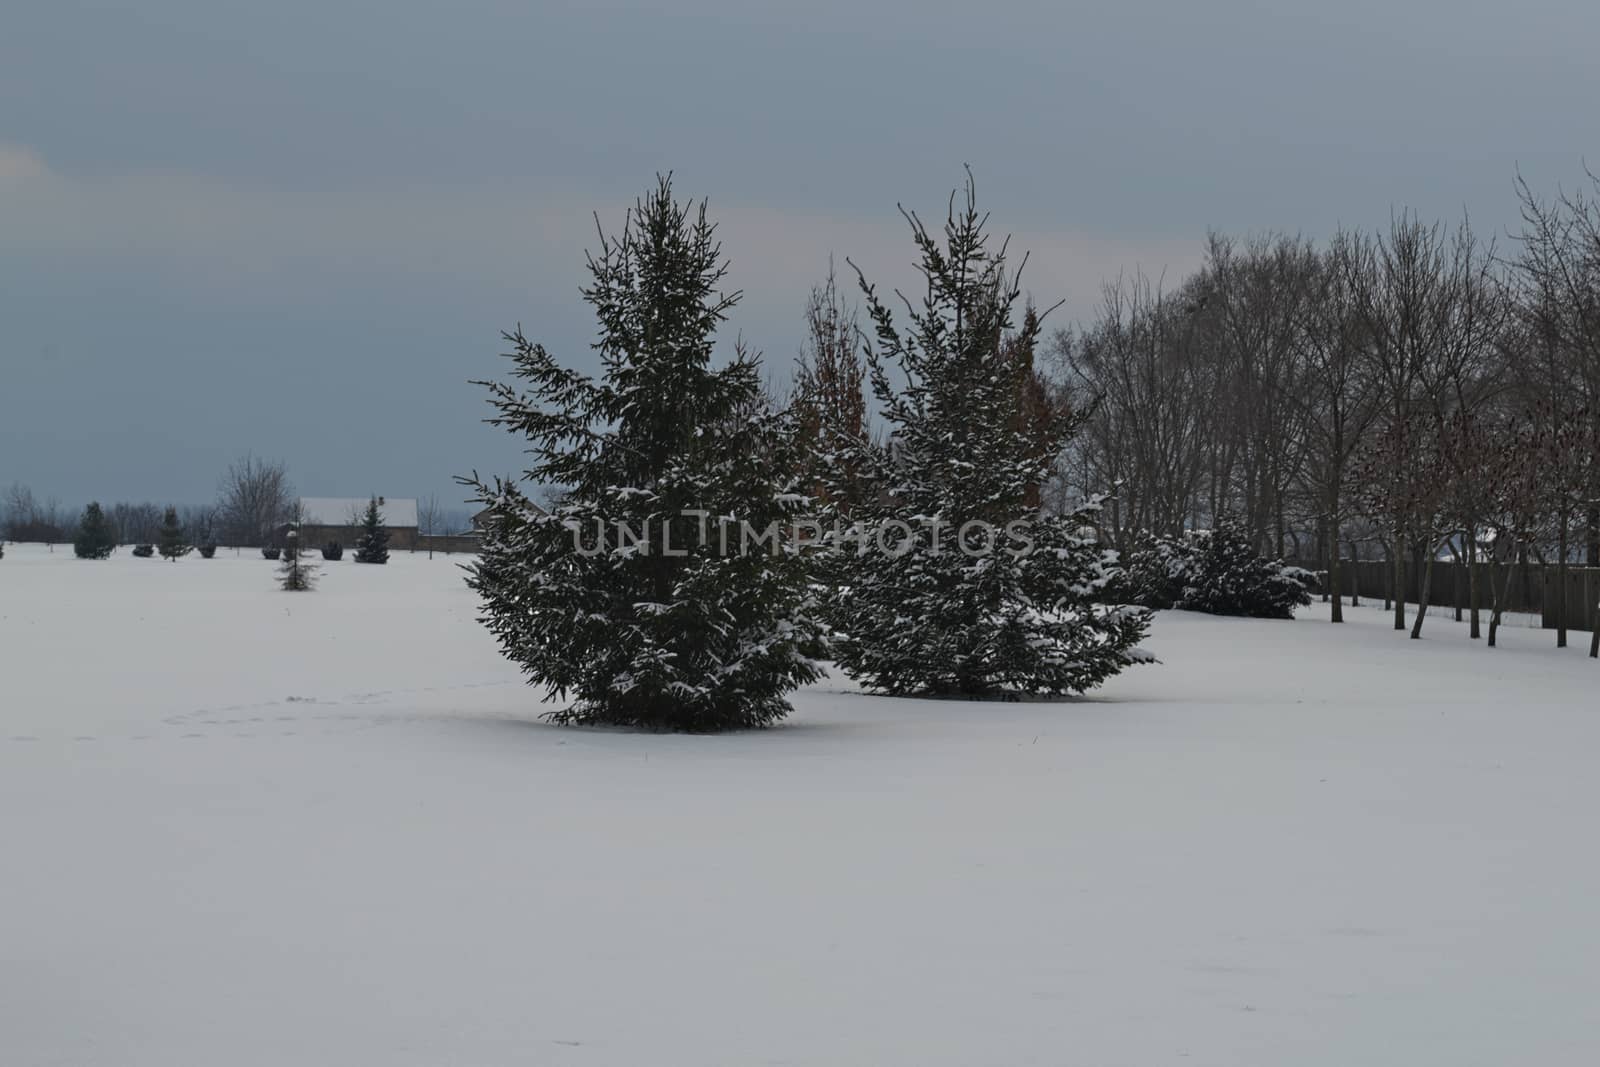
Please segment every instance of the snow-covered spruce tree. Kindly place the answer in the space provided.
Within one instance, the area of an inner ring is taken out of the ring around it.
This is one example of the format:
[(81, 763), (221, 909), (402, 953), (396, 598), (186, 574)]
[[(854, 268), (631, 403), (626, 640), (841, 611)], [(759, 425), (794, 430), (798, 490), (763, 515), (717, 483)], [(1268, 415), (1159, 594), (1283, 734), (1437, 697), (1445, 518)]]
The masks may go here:
[(78, 558), (102, 560), (109, 558), (116, 546), (116, 535), (98, 502), (92, 502), (85, 508), (74, 542), (74, 552)]
[(927, 287), (919, 308), (906, 303), (908, 323), (903, 329), (867, 279), (860, 279), (877, 340), (867, 350), (872, 388), (890, 433), (881, 445), (858, 435), (852, 446), (835, 448), (821, 476), (826, 483), (851, 469), (866, 488), (833, 555), (835, 594), (830, 613), (839, 664), (870, 689), (895, 694), (1017, 695), (1078, 693), (1149, 657), (1137, 648), (1149, 622), (1143, 608), (1096, 604), (1101, 589), (1116, 573), (1115, 557), (1087, 531), (1100, 505), (1097, 500), (1059, 518), (1040, 516), (1036, 493), (1083, 419), (1061, 408), (1032, 405), (1032, 354), (1041, 318), (1031, 312), (1013, 329), (1020, 271), (1007, 273), (1005, 246), (989, 249), (970, 174), (961, 207), (952, 196), (941, 244), (914, 213), (907, 213)]
[(169, 561), (173, 561), (189, 552), (191, 547), (187, 541), (184, 530), (178, 519), (176, 508), (168, 507), (165, 511), (162, 525), (158, 534), (158, 549), (161, 555)]
[(391, 535), (384, 523), (379, 507), (377, 496), (372, 496), (361, 523), (361, 532), (357, 540), (354, 561), (359, 563), (384, 564), (388, 561), (388, 543)]
[[(740, 295), (719, 290), (727, 269), (703, 202), (696, 208), (673, 200), (669, 175), (630, 212), (619, 237), (600, 236), (600, 253), (588, 260), (593, 282), (582, 292), (599, 319), (599, 379), (568, 371), (518, 330), (506, 336), (521, 386), (484, 381), (497, 414), (489, 421), (527, 439), (533, 461), (522, 480), (464, 478), (489, 509), (470, 583), (482, 596), (482, 619), (531, 682), (571, 705), (546, 717), (555, 722), (700, 732), (766, 726), (788, 713), (787, 691), (820, 675), (801, 649), (816, 629), (805, 613), (806, 573), (791, 544), (746, 545), (743, 534), (790, 522), (807, 500), (799, 493), (790, 427), (763, 397), (757, 359), (739, 346), (731, 362), (713, 369), (714, 333)], [(559, 501), (548, 515), (529, 503), (523, 484), (559, 486)]]
[(1261, 556), (1241, 529), (1225, 524), (1215, 530), (1191, 533), (1185, 538), (1191, 548), (1183, 573), (1184, 589), (1175, 607), (1212, 614), (1264, 618), (1293, 619), (1294, 608), (1312, 603), (1309, 591), (1317, 582), (1310, 572)]

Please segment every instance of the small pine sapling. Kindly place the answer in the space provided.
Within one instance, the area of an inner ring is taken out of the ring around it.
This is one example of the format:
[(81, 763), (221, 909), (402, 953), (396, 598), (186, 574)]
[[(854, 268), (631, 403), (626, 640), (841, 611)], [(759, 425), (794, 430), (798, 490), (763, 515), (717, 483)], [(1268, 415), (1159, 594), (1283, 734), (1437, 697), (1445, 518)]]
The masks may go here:
[(313, 590), (315, 583), (315, 569), (313, 565), (302, 561), (297, 532), (291, 530), (286, 537), (286, 542), (282, 552), (282, 561), (279, 570), (281, 588), (285, 591), (296, 592)]
[(162, 525), (157, 539), (161, 556), (171, 562), (188, 553), (191, 549), (177, 515), (176, 508), (168, 507), (165, 511)]

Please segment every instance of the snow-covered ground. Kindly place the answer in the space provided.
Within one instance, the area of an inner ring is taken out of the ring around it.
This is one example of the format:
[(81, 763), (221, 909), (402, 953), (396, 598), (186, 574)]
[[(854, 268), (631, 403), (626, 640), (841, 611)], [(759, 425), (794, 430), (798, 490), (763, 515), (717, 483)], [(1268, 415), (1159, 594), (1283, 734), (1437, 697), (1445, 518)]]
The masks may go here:
[(1162, 615), (1148, 645), (1165, 663), (1125, 674), (1092, 699), (1059, 703), (975, 704), (862, 697), (840, 680), (802, 692), (790, 723), (764, 733), (694, 738), (567, 730), (538, 724), (541, 706), (477, 625), (454, 560), (397, 554), (387, 568), (328, 564), (318, 593), (282, 594), (260, 556), (77, 563), (67, 549), (7, 545), (0, 579), (0, 1064), (141, 1067), (540, 1065), (1363, 1065), (1600, 1063), (1600, 856), (1593, 827), (1600, 808), (1600, 665), (1520, 627), (1489, 653), (1440, 612), (1421, 643), (1392, 634), (1381, 611), (1361, 608), (1337, 631), (1318, 604), (1294, 624)]

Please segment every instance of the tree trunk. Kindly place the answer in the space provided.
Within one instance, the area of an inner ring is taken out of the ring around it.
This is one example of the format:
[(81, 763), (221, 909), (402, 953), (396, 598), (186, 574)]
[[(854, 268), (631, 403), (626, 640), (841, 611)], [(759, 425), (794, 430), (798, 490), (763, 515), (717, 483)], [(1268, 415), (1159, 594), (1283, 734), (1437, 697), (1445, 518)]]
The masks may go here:
[(1470, 631), (1470, 639), (1477, 640), (1481, 638), (1480, 612), (1481, 594), (1481, 576), (1478, 546), (1474, 529), (1468, 533), (1467, 540), (1468, 561), (1467, 566)]
[(1406, 631), (1405, 594), (1405, 562), (1404, 558), (1405, 548), (1403, 532), (1395, 531), (1392, 557), (1392, 586), (1394, 619), (1392, 628), (1397, 631)]
[[(1428, 546), (1423, 544), (1413, 545), (1406, 585), (1407, 593), (1416, 592), (1415, 602), (1421, 611), (1426, 608), (1422, 586), (1423, 579), (1429, 575), (1425, 574), (1429, 560)], [(1417, 588), (1413, 590), (1410, 585), (1416, 583)], [(1411, 601), (1409, 595), (1406, 600)]]
[(1329, 603), (1333, 569), (1333, 557), (1338, 553), (1329, 550), (1328, 522), (1325, 516), (1318, 519), (1316, 537), (1317, 557), (1323, 564), (1325, 569), (1329, 576), (1329, 580), (1322, 589), (1321, 598), (1324, 603)]
[[(1555, 609), (1557, 613), (1557, 648), (1566, 648), (1568, 644), (1568, 562), (1570, 530), (1570, 520), (1563, 501), (1562, 512), (1559, 518), (1559, 533), (1558, 542), (1559, 554), (1556, 567), (1558, 588), (1555, 593)], [(1548, 579), (1545, 587), (1548, 594)]]
[(1525, 553), (1519, 553), (1513, 561), (1508, 561), (1501, 585), (1496, 594), (1490, 623), (1487, 643), (1488, 647), (1496, 647), (1497, 634), (1506, 601), (1512, 585), (1512, 580), (1525, 557)]
[(1600, 659), (1600, 600), (1594, 604), (1593, 625), (1589, 654), (1591, 658)]
[(1384, 583), (1384, 609), (1387, 613), (1392, 610), (1393, 594), (1395, 582), (1394, 577), (1394, 568), (1392, 564), (1393, 554), (1392, 545), (1385, 545), (1385, 563), (1388, 563), (1386, 579)]
[(1453, 538), (1450, 543), (1452, 556), (1451, 583), (1451, 591), (1453, 615), (1453, 620), (1458, 623), (1463, 621), (1463, 614), (1464, 610), (1462, 594), (1462, 556)]
[(1327, 591), (1331, 599), (1331, 612), (1330, 621), (1335, 624), (1344, 622), (1342, 610), (1342, 598), (1340, 584), (1340, 562), (1336, 538), (1334, 542), (1335, 547), (1329, 558)]
[(1426, 559), (1422, 564), (1418, 602), (1418, 608), (1410, 636), (1414, 640), (1419, 639), (1429, 604), (1432, 578), (1437, 552), (1430, 544)]

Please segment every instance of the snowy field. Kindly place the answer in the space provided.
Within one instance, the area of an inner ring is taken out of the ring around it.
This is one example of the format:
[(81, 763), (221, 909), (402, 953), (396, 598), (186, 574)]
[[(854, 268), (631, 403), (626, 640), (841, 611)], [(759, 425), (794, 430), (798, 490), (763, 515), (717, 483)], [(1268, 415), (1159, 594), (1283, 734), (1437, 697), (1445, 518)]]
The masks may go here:
[(553, 729), (535, 721), (543, 709), (479, 627), (454, 559), (397, 554), (388, 567), (328, 564), (318, 593), (282, 594), (260, 556), (75, 562), (68, 549), (7, 545), (0, 591), (0, 1064), (122, 1067), (596, 1065), (1380, 1065), (1600, 1063), (1600, 848), (1600, 666), (1535, 630), (1510, 628), (1498, 653), (1485, 652), (1441, 613), (1420, 644), (1392, 635), (1380, 610), (1360, 609), (1341, 631), (1321, 624), (1323, 604), (1294, 624), (1162, 615), (1147, 646), (1164, 660), (1075, 703), (975, 704), (861, 697), (840, 679), (801, 692), (791, 722), (768, 732), (710, 738)]

